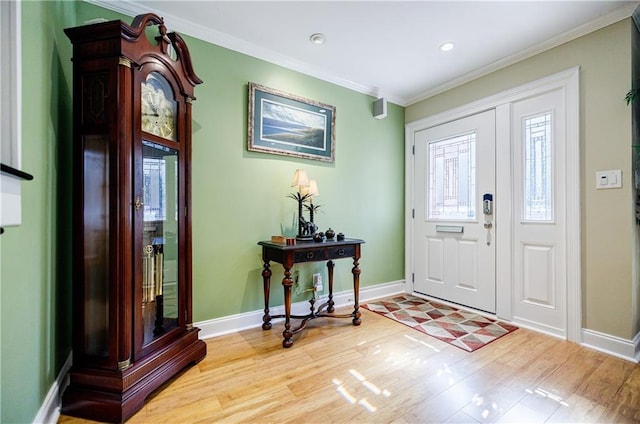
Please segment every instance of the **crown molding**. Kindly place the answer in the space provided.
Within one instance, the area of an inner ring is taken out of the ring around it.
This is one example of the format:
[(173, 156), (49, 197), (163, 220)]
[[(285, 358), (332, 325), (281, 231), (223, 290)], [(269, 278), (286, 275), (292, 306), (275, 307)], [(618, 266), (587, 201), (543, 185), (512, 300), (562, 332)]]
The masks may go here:
[[(201, 25), (196, 24), (178, 16), (167, 14), (157, 9), (141, 4), (133, 0), (84, 0), (87, 2), (129, 16), (133, 17), (139, 14), (152, 12), (164, 17), (170, 24), (169, 28), (174, 31), (280, 66), (373, 97), (379, 97), (380, 88), (367, 86), (323, 71), (315, 67), (264, 47), (253, 44)], [(633, 2), (610, 13), (546, 41), (455, 78), (423, 92), (415, 97), (407, 98), (386, 92), (384, 96), (389, 102), (406, 107), (526, 59), (622, 20), (630, 17), (638, 6), (640, 2)]]
[(552, 38), (522, 51), (499, 60), (453, 79), (424, 92), (420, 95), (406, 100), (405, 107), (442, 93), (449, 90), (524, 60), (578, 38), (630, 17), (638, 6), (640, 2), (634, 2), (569, 31)]
[[(164, 18), (168, 29), (220, 46), (297, 72), (317, 78), (342, 87), (374, 97), (378, 97), (379, 89), (374, 87), (370, 87), (338, 76), (327, 73), (310, 65), (264, 47), (253, 44), (240, 39), (204, 26), (196, 24), (178, 16), (172, 15), (152, 7), (141, 5), (134, 1), (126, 0), (115, 2), (108, 0), (83, 0), (89, 3), (129, 16), (134, 17), (139, 14), (154, 12)], [(390, 96), (384, 96), (392, 103), (401, 104), (406, 99)]]

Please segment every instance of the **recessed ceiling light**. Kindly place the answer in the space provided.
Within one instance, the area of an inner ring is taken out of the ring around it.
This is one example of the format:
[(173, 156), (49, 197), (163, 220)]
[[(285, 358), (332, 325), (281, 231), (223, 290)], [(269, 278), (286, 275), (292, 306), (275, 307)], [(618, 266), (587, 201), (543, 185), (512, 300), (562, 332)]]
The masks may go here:
[(456, 45), (452, 42), (446, 42), (439, 46), (439, 49), (444, 52), (446, 52), (452, 50), (455, 46)]
[(324, 34), (320, 33), (314, 33), (316, 34), (312, 34), (309, 38), (310, 41), (315, 44), (322, 44), (326, 41), (326, 37)]

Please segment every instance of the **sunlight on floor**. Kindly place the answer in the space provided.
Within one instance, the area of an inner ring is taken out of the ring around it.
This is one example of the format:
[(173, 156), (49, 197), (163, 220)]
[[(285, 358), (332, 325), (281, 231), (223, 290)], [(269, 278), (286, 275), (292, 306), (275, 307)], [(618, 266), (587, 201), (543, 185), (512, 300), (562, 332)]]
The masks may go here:
[(408, 339), (415, 342), (425, 346), (431, 349), (436, 352), (440, 352), (440, 350), (433, 346), (423, 341), (417, 339), (409, 335), (405, 334), (404, 336)]
[(457, 382), (457, 381), (454, 377), (452, 372), (448, 365), (449, 364), (444, 363), (442, 367), (437, 370), (436, 375), (437, 377), (442, 378), (446, 378), (449, 385), (450, 386), (454, 386)]
[(552, 393), (541, 388), (536, 388), (535, 390), (529, 389), (524, 390), (529, 394), (534, 394), (554, 401), (565, 407), (569, 406), (569, 404), (561, 397)]
[[(481, 415), (483, 419), (487, 419), (491, 414), (495, 414), (499, 408), (498, 404), (492, 401), (490, 405), (486, 405), (484, 410), (482, 411)], [(482, 407), (485, 403), (485, 398), (478, 394), (475, 394), (472, 400), (473, 404), (478, 407)]]
[[(365, 397), (359, 399), (346, 388), (344, 383), (339, 378), (335, 378), (331, 380), (336, 387), (336, 391), (347, 400), (350, 404), (358, 404), (371, 413), (375, 412), (378, 408), (374, 405)], [(391, 396), (391, 392), (389, 390), (381, 388), (374, 383), (370, 381), (361, 373), (354, 369), (350, 369), (349, 372), (350, 376), (354, 378), (358, 382), (365, 388), (375, 395), (380, 396), (387, 397)]]
[(376, 411), (378, 409), (372, 405), (368, 402), (366, 398), (364, 398), (360, 400), (359, 403), (361, 405), (367, 410), (372, 413)]
[(352, 395), (351, 394), (344, 386), (340, 380), (334, 378), (332, 381), (337, 387), (336, 391), (337, 390), (349, 403), (354, 404), (357, 402), (357, 398)]

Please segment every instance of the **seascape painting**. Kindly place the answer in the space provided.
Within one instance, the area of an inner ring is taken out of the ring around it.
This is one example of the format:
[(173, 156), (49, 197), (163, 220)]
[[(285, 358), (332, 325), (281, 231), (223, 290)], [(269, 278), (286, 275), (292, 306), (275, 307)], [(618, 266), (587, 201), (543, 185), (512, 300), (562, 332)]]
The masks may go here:
[(302, 145), (315, 149), (324, 150), (325, 146), (325, 138), (324, 140), (326, 121), (326, 116), (309, 111), (299, 109), (263, 99), (262, 103), (261, 116), (262, 121), (260, 126), (262, 139), (269, 140), (280, 143)]
[(335, 107), (251, 83), (249, 83), (249, 105), (248, 150), (254, 151), (299, 157), (330, 162), (334, 162), (334, 141)]

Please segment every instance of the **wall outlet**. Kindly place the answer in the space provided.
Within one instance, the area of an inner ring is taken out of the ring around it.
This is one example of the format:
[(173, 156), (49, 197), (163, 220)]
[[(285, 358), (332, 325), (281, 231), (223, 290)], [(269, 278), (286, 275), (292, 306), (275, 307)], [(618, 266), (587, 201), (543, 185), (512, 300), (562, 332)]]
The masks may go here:
[(323, 285), (322, 276), (320, 273), (316, 273), (314, 274), (313, 275), (313, 286), (315, 291), (319, 292), (323, 291)]

